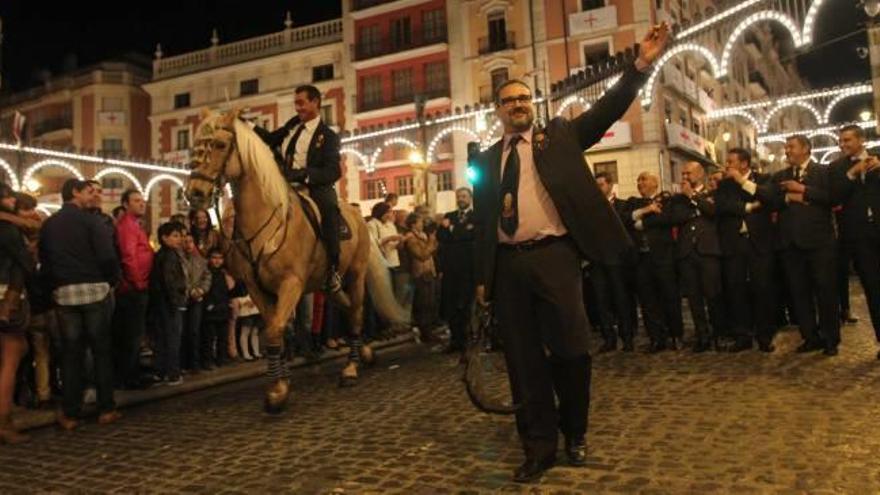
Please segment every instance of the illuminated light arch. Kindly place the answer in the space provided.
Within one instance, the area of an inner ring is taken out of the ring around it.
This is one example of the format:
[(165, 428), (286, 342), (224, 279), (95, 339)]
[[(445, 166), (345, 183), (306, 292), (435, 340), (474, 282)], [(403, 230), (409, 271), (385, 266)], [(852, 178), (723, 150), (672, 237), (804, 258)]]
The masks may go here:
[(84, 176), (72, 165), (64, 161), (53, 159), (45, 159), (34, 164), (26, 170), (21, 180), (21, 184), (27, 184), (36, 172), (47, 167), (56, 167), (64, 169), (71, 173), (79, 180), (85, 180)]
[(774, 21), (781, 25), (788, 30), (793, 39), (795, 48), (802, 46), (803, 42), (802, 36), (795, 23), (789, 16), (775, 11), (763, 11), (752, 14), (739, 23), (728, 39), (722, 51), (720, 63), (720, 71), (716, 73), (716, 77), (722, 77), (727, 75), (734, 46), (739, 37), (750, 27), (756, 23), (766, 21)]
[(434, 137), (429, 144), (425, 158), (428, 163), (433, 163), (432, 159), (435, 153), (436, 148), (442, 138), (454, 132), (461, 132), (479, 141), (480, 139), (479, 135), (474, 131), (468, 128), (458, 125), (454, 125), (444, 129), (434, 136)]
[(61, 208), (61, 206), (53, 203), (38, 203), (35, 209), (43, 212), (47, 216), (51, 216), (53, 213)]
[(816, 107), (809, 103), (804, 101), (796, 101), (794, 102), (777, 104), (768, 112), (760, 129), (761, 132), (768, 132), (770, 123), (773, 117), (780, 111), (786, 108), (795, 107), (799, 107), (808, 111), (815, 117), (818, 125), (823, 124), (822, 116)]
[(125, 177), (132, 182), (137, 189), (144, 195), (144, 189), (142, 185), (138, 179), (132, 174), (128, 171), (124, 169), (116, 167), (110, 167), (102, 170), (95, 174), (92, 179), (96, 181), (100, 181), (104, 176), (112, 174), (121, 175)]
[(349, 154), (357, 157), (360, 163), (363, 168), (368, 168), (370, 165), (370, 158), (365, 155), (357, 150), (352, 148), (344, 148), (340, 150), (340, 154)]
[(812, 43), (813, 34), (813, 30), (818, 12), (818, 11), (825, 0), (813, 0), (808, 10), (804, 20), (802, 35), (803, 44), (808, 44)]
[(147, 183), (144, 189), (144, 197), (149, 198), (152, 188), (158, 183), (162, 181), (169, 181), (173, 183), (182, 188), (185, 187), (184, 182), (180, 178), (167, 174), (160, 174), (151, 178)]
[(564, 100), (560, 106), (557, 110), (555, 114), (556, 117), (559, 117), (574, 104), (579, 104), (585, 112), (590, 106), (586, 99), (580, 96), (574, 95)]
[(9, 178), (10, 185), (15, 191), (19, 191), (21, 186), (18, 179), (9, 163), (2, 159), (0, 159), (0, 166)]
[(825, 153), (820, 160), (820, 163), (824, 164), (829, 163), (828, 158), (832, 155), (841, 151), (837, 150), (830, 150)]
[(826, 137), (830, 138), (837, 143), (838, 136), (832, 132), (828, 131), (817, 131), (812, 133), (811, 133), (806, 136), (810, 139), (821, 137)]
[(644, 92), (642, 100), (642, 105), (646, 107), (652, 103), (654, 88), (657, 79), (664, 65), (674, 57), (685, 52), (695, 52), (701, 54), (710, 64), (713, 76), (717, 77), (721, 71), (718, 62), (710, 50), (702, 46), (695, 43), (684, 43), (669, 50), (659, 59), (644, 88)]
[(831, 113), (839, 103), (840, 103), (845, 99), (854, 96), (873, 93), (873, 89), (871, 85), (867, 84), (866, 85), (862, 85), (851, 88), (847, 88), (843, 93), (837, 95), (828, 103), (823, 116), (823, 123), (828, 123), (830, 120)]
[(375, 171), (376, 165), (378, 160), (385, 148), (394, 145), (401, 145), (413, 150), (418, 150), (418, 146), (413, 142), (405, 138), (399, 137), (394, 137), (385, 141), (382, 146), (373, 151), (367, 170), (369, 172)]
[(745, 110), (731, 109), (714, 115), (710, 115), (710, 120), (717, 120), (725, 117), (729, 117), (736, 116), (741, 117), (747, 120), (757, 129), (761, 129), (762, 127), (758, 120), (751, 114)]

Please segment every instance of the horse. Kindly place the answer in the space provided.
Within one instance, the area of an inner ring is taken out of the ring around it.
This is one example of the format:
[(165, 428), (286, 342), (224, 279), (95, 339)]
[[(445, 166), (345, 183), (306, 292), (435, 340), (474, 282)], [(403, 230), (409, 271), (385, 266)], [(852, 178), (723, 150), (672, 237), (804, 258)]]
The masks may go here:
[[(318, 234), (306, 215), (304, 207), (318, 211), (306, 195), (294, 192), (282, 176), (273, 153), (248, 124), (240, 119), (238, 109), (221, 114), (205, 110), (194, 140), (189, 178), (184, 195), (194, 209), (215, 205), (227, 183), (231, 186), (235, 214), (231, 237), (224, 236), (227, 265), (232, 275), (243, 282), (266, 322), (268, 373), (270, 383), (266, 391), (264, 406), (267, 413), (278, 414), (286, 406), (291, 390), (289, 371), (282, 359), (283, 334), (302, 295), (322, 289), (326, 276), (327, 256)], [(351, 233), (351, 238), (342, 242), (338, 269), (345, 282), (337, 300), (342, 301), (350, 326), (348, 362), (341, 371), (340, 386), (351, 386), (357, 383), (359, 365), (373, 363), (373, 352), (361, 339), (365, 282), (377, 312), (387, 320), (398, 323), (408, 323), (408, 315), (395, 299), (386, 262), (368, 233), (366, 224), (359, 210), (343, 203), (339, 210)]]

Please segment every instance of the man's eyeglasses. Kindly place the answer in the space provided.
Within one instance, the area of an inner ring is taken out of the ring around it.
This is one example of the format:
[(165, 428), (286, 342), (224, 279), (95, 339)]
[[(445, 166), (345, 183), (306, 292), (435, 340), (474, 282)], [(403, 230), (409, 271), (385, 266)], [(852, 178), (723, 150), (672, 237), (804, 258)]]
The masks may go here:
[(499, 99), (502, 106), (512, 106), (515, 104), (528, 104), (532, 99), (532, 95), (520, 95), (518, 96), (512, 96)]

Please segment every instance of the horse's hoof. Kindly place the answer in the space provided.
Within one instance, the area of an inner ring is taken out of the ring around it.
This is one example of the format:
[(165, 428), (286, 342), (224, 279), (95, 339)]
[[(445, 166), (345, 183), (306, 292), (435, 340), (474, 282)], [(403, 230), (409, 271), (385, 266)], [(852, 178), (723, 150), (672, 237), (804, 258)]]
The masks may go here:
[(340, 376), (339, 381), (339, 388), (350, 388), (356, 386), (358, 383), (358, 376)]

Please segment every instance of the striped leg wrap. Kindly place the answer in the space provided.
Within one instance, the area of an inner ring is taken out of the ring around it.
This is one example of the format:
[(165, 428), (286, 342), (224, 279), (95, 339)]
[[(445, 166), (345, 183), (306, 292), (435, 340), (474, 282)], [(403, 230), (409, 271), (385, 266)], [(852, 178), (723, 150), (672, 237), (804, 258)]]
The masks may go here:
[(282, 355), (282, 348), (279, 346), (271, 346), (267, 348), (267, 358), (268, 368), (267, 373), (269, 378), (275, 380), (289, 377), (289, 371)]
[(361, 350), (363, 346), (363, 342), (361, 337), (351, 337), (350, 340), (350, 351), (348, 357), (350, 362), (359, 363), (361, 362)]

